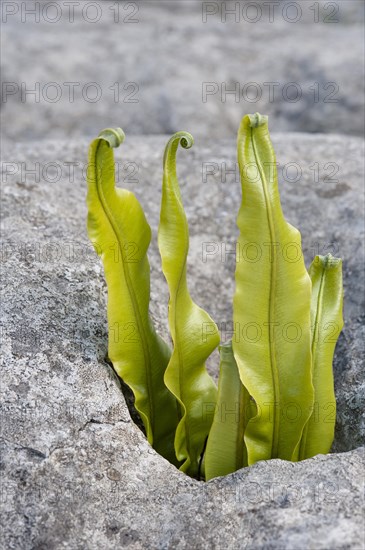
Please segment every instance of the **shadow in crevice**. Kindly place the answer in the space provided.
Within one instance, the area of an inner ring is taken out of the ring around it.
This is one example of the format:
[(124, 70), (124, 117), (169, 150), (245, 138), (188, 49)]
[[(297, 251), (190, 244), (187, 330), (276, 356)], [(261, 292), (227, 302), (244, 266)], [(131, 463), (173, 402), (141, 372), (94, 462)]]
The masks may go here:
[(115, 370), (112, 363), (108, 357), (104, 358), (106, 363), (112, 372), (114, 376), (115, 380), (122, 392), (124, 397), (132, 420), (143, 433), (146, 436), (145, 428), (142, 420), (134, 405), (135, 400), (134, 395), (132, 391), (128, 385), (119, 376)]

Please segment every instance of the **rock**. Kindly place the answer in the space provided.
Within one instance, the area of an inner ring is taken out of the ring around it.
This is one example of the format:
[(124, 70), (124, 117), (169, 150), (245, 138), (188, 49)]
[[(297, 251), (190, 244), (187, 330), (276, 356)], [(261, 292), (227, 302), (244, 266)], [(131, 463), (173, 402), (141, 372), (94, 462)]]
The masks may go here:
[[(196, 136), (233, 137), (241, 113), (258, 111), (276, 117), (276, 131), (289, 131), (362, 134), (364, 129), (362, 113), (363, 55), (363, 8), (360, 0), (308, 2), (204, 2), (188, 3), (114, 2), (109, 1), (75, 4), (73, 8), (61, 2), (46, 9), (38, 2), (38, 15), (29, 13), (31, 7), (18, 0), (5, 9), (2, 24), (4, 43), (10, 45), (2, 59), (3, 90), (2, 105), (3, 135), (17, 140), (93, 136), (102, 128), (118, 123), (130, 134), (165, 134), (188, 128)], [(238, 5), (237, 14), (225, 15), (224, 5), (229, 9)], [(24, 52), (17, 46), (20, 42), (28, 44)], [(213, 8), (214, 15), (206, 15)]]
[[(334, 361), (339, 417), (333, 453), (294, 464), (278, 460), (267, 461), (205, 484), (184, 476), (149, 447), (143, 434), (131, 419), (117, 379), (105, 360), (107, 347), (106, 292), (101, 265), (88, 242), (85, 227), (85, 185), (84, 174), (88, 141), (46, 141), (5, 147), (3, 164), (2, 333), (3, 354), (2, 375), (2, 502), (3, 548), (159, 548), (300, 549), (361, 548), (364, 543), (362, 525), (363, 450), (358, 448), (365, 433), (363, 414), (364, 387), (360, 356), (363, 339), (360, 317), (363, 305), (362, 236), (362, 141), (358, 138), (274, 133), (273, 140), (282, 175), (281, 190), (283, 207), (288, 220), (301, 229), (305, 256), (308, 264), (315, 253), (335, 252), (344, 258), (345, 326)], [(234, 257), (227, 253), (236, 240), (235, 218), (240, 198), (234, 140), (197, 140), (192, 150), (178, 152), (178, 172), (191, 231), (189, 279), (192, 295), (218, 322), (224, 339), (229, 338), (233, 285)], [(159, 331), (167, 338), (167, 295), (156, 246), (163, 150), (167, 137), (129, 137), (116, 153), (120, 185), (131, 187), (142, 202), (154, 233), (151, 251), (152, 313)], [(210, 359), (210, 371), (216, 374), (216, 355)], [(294, 183), (298, 169), (302, 176)]]

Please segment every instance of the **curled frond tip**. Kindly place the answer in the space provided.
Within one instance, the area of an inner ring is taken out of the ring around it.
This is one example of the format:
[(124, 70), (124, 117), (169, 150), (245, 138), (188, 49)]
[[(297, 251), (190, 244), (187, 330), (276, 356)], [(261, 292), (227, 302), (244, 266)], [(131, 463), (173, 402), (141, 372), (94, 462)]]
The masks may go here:
[(109, 143), (110, 147), (114, 148), (118, 147), (123, 143), (125, 139), (125, 135), (124, 131), (120, 128), (106, 128), (100, 132), (98, 137), (104, 139)]
[(268, 120), (268, 116), (264, 115), (262, 115), (256, 112), (255, 114), (251, 115), (247, 115), (249, 119), (251, 128), (256, 128), (264, 125), (267, 124)]

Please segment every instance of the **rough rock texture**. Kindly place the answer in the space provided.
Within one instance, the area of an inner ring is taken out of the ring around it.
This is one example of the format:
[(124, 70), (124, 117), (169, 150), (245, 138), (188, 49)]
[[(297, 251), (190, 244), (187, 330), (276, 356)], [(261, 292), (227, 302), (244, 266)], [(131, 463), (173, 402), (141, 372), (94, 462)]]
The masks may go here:
[[(2, 110), (4, 135), (20, 140), (95, 135), (100, 128), (113, 125), (117, 118), (128, 133), (139, 134), (168, 133), (188, 128), (196, 136), (231, 137), (243, 112), (259, 111), (275, 116), (277, 131), (290, 131), (359, 134), (363, 132), (363, 105), (364, 13), (362, 0), (340, 0), (336, 2), (300, 0), (296, 2), (268, 0), (211, 2), (209, 10), (218, 12), (203, 19), (206, 2), (191, 0), (118, 2), (111, 0), (73, 3), (74, 21), (70, 22), (70, 7), (62, 0), (58, 2), (59, 8), (38, 9), (38, 16), (30, 13), (32, 6), (52, 3), (15, 0), (4, 14), (2, 28), (3, 37), (2, 80), (10, 86), (3, 89)], [(203, 101), (202, 83), (213, 83), (208, 89), (215, 92)], [(224, 5), (231, 10), (238, 4), (237, 15), (225, 15)], [(224, 93), (238, 86), (238, 96)], [(18, 48), (21, 42), (27, 48)]]
[[(362, 142), (358, 137), (273, 135), (278, 160), (284, 168), (281, 186), (283, 208), (289, 221), (301, 229), (305, 254), (308, 263), (315, 252), (335, 251), (344, 258), (345, 308), (346, 325), (335, 357), (336, 388), (339, 408), (335, 447), (339, 454), (321, 456), (296, 464), (276, 460), (262, 463), (206, 484), (191, 479), (180, 473), (150, 448), (141, 432), (132, 421), (116, 379), (105, 359), (107, 345), (106, 292), (101, 265), (88, 243), (85, 230), (85, 182), (82, 175), (88, 143), (84, 138), (78, 142), (46, 141), (4, 149), (3, 177), (2, 320), (3, 363), (1, 368), (3, 389), (2, 416), (2, 533), (1, 549), (57, 549), (171, 548), (288, 549), (364, 549), (362, 522), (363, 451), (359, 449), (365, 430), (363, 415), (364, 386), (361, 362), (362, 331), (361, 320), (364, 281), (362, 267)], [(235, 173), (222, 174), (222, 169), (235, 167), (235, 141), (197, 140), (193, 149), (179, 152), (178, 170), (191, 231), (189, 281), (193, 296), (219, 323), (224, 339), (228, 338), (233, 283), (234, 257), (223, 246), (232, 247), (236, 238), (235, 218), (240, 194)], [(162, 154), (167, 137), (129, 138), (117, 153), (120, 184), (133, 189), (141, 200), (156, 237), (159, 210)], [(160, 270), (155, 240), (150, 255), (152, 274), (152, 312), (161, 333), (166, 336), (166, 288)], [(330, 162), (338, 163), (337, 182), (324, 180)], [(287, 180), (295, 179), (288, 162), (299, 164), (303, 175), (296, 184)], [(217, 243), (216, 254), (203, 258), (207, 243)], [(316, 184), (312, 164), (320, 163), (320, 182)], [(204, 176), (207, 162), (214, 163), (215, 175)], [(133, 166), (135, 183), (122, 183)], [(209, 362), (212, 373), (216, 368), (216, 356)], [(126, 169), (125, 162), (137, 163)]]

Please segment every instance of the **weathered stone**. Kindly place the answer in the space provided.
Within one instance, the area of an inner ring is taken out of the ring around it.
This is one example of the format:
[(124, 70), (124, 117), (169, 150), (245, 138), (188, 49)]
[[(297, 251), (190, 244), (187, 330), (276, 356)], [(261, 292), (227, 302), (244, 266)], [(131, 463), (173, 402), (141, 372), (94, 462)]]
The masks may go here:
[[(243, 112), (259, 111), (274, 116), (276, 131), (289, 131), (363, 134), (363, 24), (364, 14), (361, 0), (335, 2), (283, 1), (279, 3), (262, 0), (253, 2), (152, 2), (148, 0), (133, 2), (98, 1), (99, 13), (85, 1), (71, 7), (60, 1), (59, 19), (54, 7), (40, 13), (38, 23), (35, 16), (27, 13), (36, 2), (29, 4), (16, 0), (6, 12), (19, 9), (14, 15), (4, 16), (2, 27), (4, 48), (9, 45), (1, 60), (3, 81), (11, 84), (3, 89), (2, 113), (3, 135), (19, 140), (94, 135), (102, 128), (120, 123), (127, 132), (135, 134), (165, 134), (188, 128), (196, 136), (232, 137), (236, 130), (237, 122)], [(236, 14), (226, 15), (226, 10), (238, 10)], [(203, 16), (213, 8), (216, 14)], [(19, 48), (18, 43), (26, 43), (26, 49)], [(74, 12), (74, 21), (68, 14)], [(204, 96), (205, 88), (210, 95)]]
[[(151, 449), (139, 428), (132, 422), (116, 377), (105, 360), (107, 346), (106, 291), (101, 264), (88, 243), (85, 227), (85, 184), (80, 165), (86, 162), (87, 141), (48, 141), (5, 148), (3, 165), (2, 338), (3, 351), (2, 382), (4, 390), (2, 408), (2, 547), (7, 549), (100, 548), (173, 548), (324, 549), (363, 548), (362, 516), (363, 450), (357, 449), (364, 437), (363, 403), (364, 387), (360, 353), (363, 340), (360, 319), (363, 304), (362, 237), (362, 140), (337, 136), (273, 135), (278, 162), (285, 166), (281, 186), (282, 204), (288, 220), (300, 229), (307, 263), (316, 252), (334, 251), (344, 259), (345, 324), (334, 362), (339, 416), (334, 449), (341, 452), (295, 464), (276, 460), (259, 463), (252, 467), (205, 484), (184, 476)], [(178, 152), (178, 170), (191, 232), (189, 281), (193, 297), (218, 323), (227, 340), (234, 283), (234, 258), (230, 253), (224, 258), (224, 244), (233, 249), (237, 234), (235, 218), (241, 196), (235, 172), (224, 176), (221, 168), (235, 168), (235, 141), (198, 140), (192, 150)], [(129, 137), (116, 153), (117, 162), (136, 162), (138, 183), (122, 183), (128, 171), (120, 168), (120, 185), (131, 187), (142, 202), (155, 235), (151, 249), (152, 313), (159, 331), (167, 338), (167, 291), (161, 272), (156, 243), (160, 195), (162, 154), (167, 137)], [(287, 163), (297, 163), (303, 174), (297, 183), (289, 183), (288, 177), (295, 179)], [(330, 172), (329, 162), (338, 164), (337, 182), (322, 179)], [(217, 243), (215, 254), (204, 257), (205, 243)], [(39, 162), (40, 178), (23, 171), (33, 169)], [(210, 359), (210, 371), (216, 373), (216, 355)], [(314, 163), (318, 161), (320, 182), (316, 184)], [(216, 175), (205, 175), (208, 161)], [(70, 176), (70, 162), (79, 162)]]

